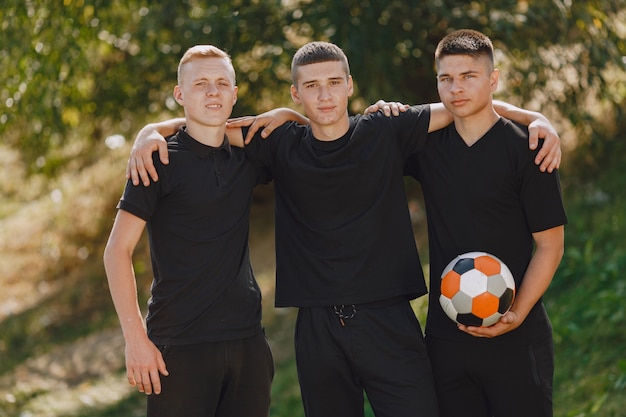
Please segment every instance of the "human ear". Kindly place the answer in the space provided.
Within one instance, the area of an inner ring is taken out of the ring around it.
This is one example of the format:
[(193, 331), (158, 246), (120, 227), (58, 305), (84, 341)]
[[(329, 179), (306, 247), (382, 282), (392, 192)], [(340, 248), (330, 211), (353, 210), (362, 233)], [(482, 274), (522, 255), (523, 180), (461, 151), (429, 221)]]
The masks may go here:
[(491, 73), (490, 78), (490, 87), (492, 92), (496, 91), (498, 87), (499, 77), (499, 69), (495, 68)]
[(184, 106), (183, 99), (182, 91), (180, 87), (177, 84), (174, 88), (173, 95), (176, 101), (179, 105)]
[(299, 97), (298, 93), (298, 89), (293, 85), (291, 85), (290, 90), (291, 96), (293, 101), (297, 104), (301, 104), (301, 100)]

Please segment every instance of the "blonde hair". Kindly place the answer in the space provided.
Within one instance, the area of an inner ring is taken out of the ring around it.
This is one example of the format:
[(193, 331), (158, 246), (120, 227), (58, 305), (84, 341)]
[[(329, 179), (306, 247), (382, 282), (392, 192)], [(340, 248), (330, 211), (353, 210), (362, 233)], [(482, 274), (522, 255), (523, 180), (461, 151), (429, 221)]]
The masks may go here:
[(224, 51), (212, 45), (197, 45), (188, 49), (182, 57), (179, 63), (177, 74), (178, 84), (182, 85), (182, 69), (184, 65), (198, 58), (221, 58), (227, 61), (231, 70), (232, 80), (233, 84), (235, 84), (236, 78), (234, 67), (233, 68), (231, 57)]

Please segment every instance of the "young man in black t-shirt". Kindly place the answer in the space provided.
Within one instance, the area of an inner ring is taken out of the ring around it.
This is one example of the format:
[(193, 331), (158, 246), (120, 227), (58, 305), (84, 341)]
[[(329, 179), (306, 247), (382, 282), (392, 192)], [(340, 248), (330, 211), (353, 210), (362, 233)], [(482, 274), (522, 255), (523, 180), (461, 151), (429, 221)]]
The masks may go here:
[[(235, 74), (229, 56), (218, 48), (208, 45), (200, 45), (189, 49), (181, 60), (174, 95), (176, 101), (184, 107), (187, 124), (167, 141), (170, 163), (165, 165), (155, 158), (155, 165), (161, 180), (146, 187), (135, 187), (128, 182), (118, 206), (119, 210), (103, 256), (111, 293), (125, 338), (127, 376), (130, 383), (148, 395), (147, 417), (200, 416), (249, 416), (266, 417), (269, 412), (271, 382), (274, 370), (272, 356), (261, 327), (261, 294), (250, 265), (248, 248), (249, 216), (253, 186), (270, 181), (269, 172), (252, 167), (241, 148), (231, 148), (225, 134), (225, 125), (236, 100)], [(145, 226), (148, 231), (154, 276), (145, 327), (138, 303), (132, 255)]]
[[(552, 417), (552, 377), (554, 368), (551, 327), (541, 297), (549, 285), (563, 255), (565, 215), (557, 172), (542, 173), (533, 162), (536, 154), (527, 147), (528, 131), (526, 127), (498, 116), (492, 105), (492, 94), (497, 87), (499, 72), (494, 68), (492, 43), (484, 34), (470, 30), (452, 32), (440, 42), (436, 50), (437, 84), (441, 100), (454, 117), (454, 124), (429, 135), (424, 148), (408, 162), (407, 171), (421, 183), (427, 211), (430, 265), (430, 293), (426, 337), (436, 382), (441, 417), (507, 417)], [(448, 263), (458, 255), (473, 251), (483, 251), (495, 255), (509, 267), (516, 281), (517, 293), (511, 310), (494, 325), (487, 327), (458, 326), (446, 316), (439, 302), (441, 274)]]
[[(446, 125), (452, 119), (437, 105), (415, 106), (397, 117), (389, 118), (379, 113), (366, 116), (348, 116), (347, 103), (353, 89), (347, 61), (342, 51), (333, 44), (314, 42), (300, 49), (292, 62), (292, 97), (296, 103), (302, 104), (310, 121), (309, 127), (290, 122), (273, 131), (266, 140), (255, 138), (246, 149), (248, 158), (271, 169), (276, 185), (276, 247), (277, 269), (276, 305), (300, 307), (295, 340), (299, 380), (306, 414), (310, 417), (336, 415), (362, 417), (365, 390), (376, 416), (414, 416), (417, 410), (424, 416), (437, 416), (437, 410), (430, 366), (419, 325), (408, 301), (425, 293), (426, 289), (412, 232), (404, 189), (403, 166), (408, 157), (420, 149), (428, 132)], [(153, 145), (143, 143), (140, 153), (152, 153)]]

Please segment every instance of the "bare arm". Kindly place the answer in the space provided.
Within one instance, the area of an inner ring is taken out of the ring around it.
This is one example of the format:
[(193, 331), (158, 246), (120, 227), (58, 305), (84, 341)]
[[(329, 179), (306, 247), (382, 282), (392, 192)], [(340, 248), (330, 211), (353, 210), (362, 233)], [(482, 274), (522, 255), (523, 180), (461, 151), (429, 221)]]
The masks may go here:
[(125, 352), (126, 359), (127, 377), (130, 384), (137, 387), (138, 391), (148, 394), (161, 392), (160, 375), (169, 375), (160, 351), (148, 338), (146, 330), (137, 299), (137, 289), (134, 271), (132, 264), (132, 255), (145, 226), (145, 221), (123, 210), (119, 210), (104, 252), (104, 264), (111, 294), (122, 329), (126, 345)]
[(564, 226), (560, 226), (537, 233), (533, 233), (536, 249), (525, 274), (523, 282), (517, 292), (514, 303), (510, 311), (506, 314), (495, 324), (489, 327), (468, 327), (460, 325), (460, 329), (476, 337), (494, 337), (513, 330), (521, 325), (533, 307), (546, 291), (549, 286), (561, 260), (564, 249)]
[(245, 138), (245, 144), (249, 144), (256, 132), (262, 129), (261, 134), (262, 138), (267, 138), (274, 130), (290, 120), (305, 125), (309, 123), (309, 119), (294, 110), (287, 108), (278, 108), (266, 112), (256, 116), (247, 116), (230, 119), (227, 123), (227, 128), (236, 128), (245, 126), (249, 126), (248, 132)]
[(443, 128), (447, 126), (453, 122), (453, 118), (452, 114), (448, 111), (442, 103), (430, 103), (430, 109), (431, 113), (429, 126), (428, 133), (430, 133)]
[(164, 137), (174, 134), (179, 128), (185, 124), (185, 118), (178, 118), (156, 123), (149, 124), (143, 127), (138, 133), (133, 145), (127, 166), (126, 173), (126, 177), (132, 179), (133, 184), (137, 185), (141, 182), (147, 187), (150, 183), (150, 178), (154, 181), (158, 181), (158, 176), (152, 160), (152, 153), (158, 150), (160, 159), (165, 164), (169, 164), (167, 145)]
[[(562, 154), (560, 146), (560, 137), (548, 119), (542, 113), (526, 110), (501, 101), (495, 100), (493, 102), (494, 108), (498, 114), (502, 116), (528, 126), (529, 132), (529, 149), (537, 149), (539, 138), (544, 138), (544, 144), (537, 154), (535, 159), (535, 163), (540, 166), (541, 171), (546, 171), (551, 172), (560, 166), (561, 158)], [(442, 103), (430, 103), (431, 117), (428, 132), (432, 132), (443, 128), (453, 122), (453, 118)], [(371, 113), (390, 105), (391, 103), (381, 100), (369, 106), (366, 111)], [(393, 115), (397, 115), (401, 112), (405, 111), (407, 107), (396, 103)]]
[[(153, 151), (158, 151), (161, 162), (165, 164), (169, 164), (167, 145), (165, 137), (176, 133), (178, 129), (186, 123), (185, 118), (177, 118), (146, 125), (138, 132), (127, 164), (126, 177), (131, 179), (135, 186), (141, 182), (145, 186), (149, 186), (151, 181), (158, 181), (158, 175), (153, 163), (152, 157)], [(232, 146), (244, 147), (244, 140), (240, 127), (245, 126), (252, 126), (245, 139), (248, 144), (257, 130), (263, 128), (262, 136), (267, 137), (272, 131), (286, 122), (291, 120), (304, 124), (308, 124), (308, 119), (297, 112), (287, 108), (278, 108), (256, 116), (250, 116), (232, 119), (227, 122), (227, 129), (226, 133)]]
[[(523, 109), (501, 101), (494, 100), (493, 104), (496, 111), (499, 115), (523, 124), (528, 126), (529, 132), (529, 149), (537, 149), (539, 138), (544, 138), (544, 144), (537, 154), (535, 160), (535, 164), (539, 165), (541, 170), (551, 172), (559, 167), (561, 159), (560, 137), (548, 119), (541, 113)], [(431, 104), (431, 119), (429, 127), (429, 132), (443, 128), (452, 122), (452, 117), (445, 108), (442, 103)]]
[(537, 149), (539, 138), (544, 138), (544, 144), (537, 154), (535, 159), (535, 163), (540, 166), (541, 171), (546, 171), (551, 172), (560, 166), (561, 158), (562, 154), (560, 146), (560, 137), (548, 119), (541, 113), (523, 109), (502, 101), (494, 100), (493, 102), (494, 108), (499, 115), (517, 122), (528, 126), (529, 132), (529, 145), (530, 149)]
[[(227, 128), (232, 129), (245, 126), (250, 126), (249, 130), (245, 138), (245, 145), (250, 142), (258, 130), (263, 129), (260, 133), (261, 137), (266, 138), (278, 127), (289, 121), (293, 121), (303, 125), (309, 124), (309, 119), (296, 111), (288, 108), (277, 108), (256, 116), (247, 116), (230, 119), (227, 123)], [(397, 115), (402, 111), (406, 110), (408, 106), (401, 103), (393, 102), (387, 103), (381, 100), (374, 105), (365, 110), (364, 114), (375, 112), (379, 109), (382, 109), (386, 116)], [(231, 136), (229, 132), (229, 138), (234, 145), (241, 146), (235, 139), (231, 139)]]

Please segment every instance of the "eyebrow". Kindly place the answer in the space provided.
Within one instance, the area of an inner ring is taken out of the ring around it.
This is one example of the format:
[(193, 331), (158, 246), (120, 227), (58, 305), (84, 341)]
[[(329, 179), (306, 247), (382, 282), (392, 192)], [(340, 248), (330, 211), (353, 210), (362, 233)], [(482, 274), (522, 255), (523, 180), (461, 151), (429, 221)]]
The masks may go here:
[[(333, 81), (341, 81), (345, 80), (345, 78), (341, 76), (336, 76), (338, 77), (330, 77), (324, 80)], [(322, 80), (320, 79), (314, 79), (312, 80), (304, 81), (302, 82), (303, 84), (304, 85), (312, 83), (320, 82)]]
[[(480, 73), (480, 71), (478, 70), (469, 70), (461, 73), (459, 75), (463, 76), (464, 75)], [(441, 74), (437, 74), (437, 78), (446, 77), (451, 75), (448, 73), (443, 73)]]
[(224, 80), (229, 82), (230, 83), (231, 82), (230, 78), (226, 76), (222, 76), (215, 78), (213, 78), (205, 76), (199, 76), (201, 77), (197, 77), (192, 80), (194, 82), (205, 80), (209, 80), (213, 79), (217, 81), (222, 81)]

